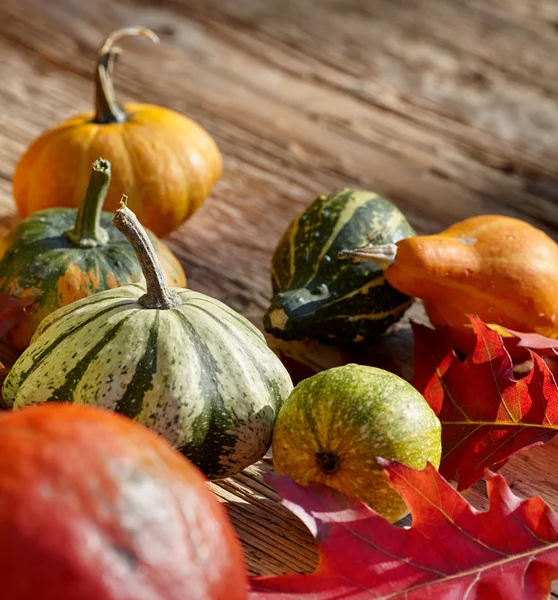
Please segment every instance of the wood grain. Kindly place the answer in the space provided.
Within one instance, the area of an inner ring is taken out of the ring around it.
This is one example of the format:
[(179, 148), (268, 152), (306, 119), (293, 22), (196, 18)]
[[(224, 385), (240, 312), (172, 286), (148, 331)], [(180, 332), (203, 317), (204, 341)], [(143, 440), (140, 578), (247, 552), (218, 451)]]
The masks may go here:
[[(269, 261), (275, 244), (293, 216), (318, 195), (346, 185), (374, 189), (394, 199), (420, 233), (436, 231), (460, 219), (479, 213), (500, 213), (521, 217), (558, 238), (558, 6), (554, 0), (198, 0), (50, 0), (4, 0), (0, 5), (0, 103), (0, 230), (4, 231), (17, 220), (10, 195), (10, 181), (16, 161), (28, 143), (43, 130), (70, 115), (90, 109), (92, 102), (92, 71), (96, 49), (105, 34), (115, 27), (136, 24), (152, 27), (163, 39), (159, 46), (129, 40), (117, 71), (119, 97), (166, 105), (199, 120), (215, 137), (225, 157), (225, 171), (211, 198), (195, 217), (168, 240), (186, 269), (191, 287), (219, 298), (259, 323), (270, 296)], [(235, 478), (212, 487), (226, 505), (243, 541), (251, 573), (309, 572), (316, 564), (315, 546), (305, 528), (277, 503), (276, 495), (263, 484), (262, 475), (271, 466), (262, 462)], [(522, 497), (539, 493), (558, 509), (558, 446), (555, 442), (513, 458), (503, 472)], [(412, 340), (406, 323), (371, 351), (394, 354), (404, 372), (409, 372)], [(485, 498), (482, 482), (466, 494), (482, 508)], [(333, 356), (327, 351), (316, 356), (327, 364)], [(412, 315), (423, 319), (418, 305)]]

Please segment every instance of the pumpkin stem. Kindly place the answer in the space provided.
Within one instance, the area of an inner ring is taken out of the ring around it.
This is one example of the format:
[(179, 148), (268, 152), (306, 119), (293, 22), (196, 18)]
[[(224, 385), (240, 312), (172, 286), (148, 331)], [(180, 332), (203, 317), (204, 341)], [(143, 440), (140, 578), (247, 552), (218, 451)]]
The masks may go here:
[(115, 123), (120, 123), (128, 119), (128, 115), (116, 100), (113, 83), (113, 71), (116, 57), (122, 50), (114, 45), (119, 39), (128, 36), (145, 36), (155, 43), (159, 43), (159, 38), (152, 30), (142, 27), (128, 27), (114, 31), (108, 36), (99, 49), (95, 77), (95, 115), (93, 121), (100, 124)]
[(140, 263), (146, 282), (147, 293), (138, 299), (139, 303), (146, 308), (153, 309), (170, 309), (179, 306), (181, 302), (179, 296), (168, 287), (164, 274), (150, 239), (134, 213), (127, 206), (127, 197), (123, 196), (120, 208), (116, 211), (113, 221), (114, 226), (126, 237), (133, 248)]
[(68, 238), (75, 244), (81, 247), (94, 247), (107, 244), (108, 239), (108, 232), (101, 226), (100, 221), (103, 204), (109, 187), (111, 176), (111, 166), (109, 161), (99, 158), (93, 164), (87, 189), (79, 207), (74, 228), (67, 233)]
[(384, 244), (386, 245), (371, 246), (353, 250), (344, 250), (339, 253), (339, 258), (355, 258), (369, 261), (374, 263), (384, 271), (394, 264), (397, 256), (397, 244)]

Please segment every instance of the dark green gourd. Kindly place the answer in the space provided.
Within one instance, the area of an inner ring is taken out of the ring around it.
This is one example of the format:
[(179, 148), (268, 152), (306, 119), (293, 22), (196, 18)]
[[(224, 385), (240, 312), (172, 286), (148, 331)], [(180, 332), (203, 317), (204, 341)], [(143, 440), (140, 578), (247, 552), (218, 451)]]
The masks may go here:
[(265, 329), (276, 337), (286, 340), (313, 338), (334, 343), (358, 342), (378, 336), (399, 319), (411, 304), (412, 299), (391, 287), (385, 280), (382, 270), (370, 262), (353, 260), (339, 257), (340, 251), (375, 244), (395, 243), (404, 238), (414, 236), (415, 232), (398, 208), (389, 201), (375, 193), (362, 190), (343, 189), (326, 196), (320, 196), (293, 221), (280, 240), (272, 260), (272, 279), (274, 298), (264, 318)]

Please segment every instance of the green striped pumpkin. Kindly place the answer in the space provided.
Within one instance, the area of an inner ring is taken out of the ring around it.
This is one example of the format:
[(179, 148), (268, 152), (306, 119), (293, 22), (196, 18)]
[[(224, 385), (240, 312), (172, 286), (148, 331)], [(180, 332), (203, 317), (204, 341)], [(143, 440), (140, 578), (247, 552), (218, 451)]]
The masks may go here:
[[(266, 344), (263, 335), (246, 319), (219, 301), (187, 289), (167, 287), (148, 239), (131, 212), (125, 208), (118, 211), (114, 221), (136, 247), (147, 284), (133, 284), (100, 293), (57, 310), (42, 321), (28, 349), (23, 353), (6, 378), (3, 388), (4, 402), (15, 409), (50, 401), (96, 405), (127, 416), (159, 433), (189, 458), (212, 480), (233, 475), (262, 457), (270, 445), (275, 418), (292, 385), (288, 372)], [(118, 219), (134, 219), (133, 225), (141, 234), (143, 247), (125, 227)]]
[(264, 319), (265, 329), (275, 337), (286, 340), (313, 338), (328, 342), (348, 343), (373, 338), (382, 333), (402, 316), (413, 300), (391, 287), (385, 280), (382, 270), (371, 262), (340, 258), (339, 253), (344, 250), (380, 243), (393, 243), (416, 234), (399, 209), (386, 199), (374, 193), (362, 190), (343, 189), (326, 196), (320, 196), (293, 221), (280, 240), (272, 260), (272, 281), (274, 297)]

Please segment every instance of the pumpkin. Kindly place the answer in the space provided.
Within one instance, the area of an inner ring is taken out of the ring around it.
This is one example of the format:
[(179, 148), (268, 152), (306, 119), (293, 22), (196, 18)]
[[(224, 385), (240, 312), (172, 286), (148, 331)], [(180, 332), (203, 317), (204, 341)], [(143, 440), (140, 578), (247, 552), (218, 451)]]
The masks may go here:
[[(142, 270), (133, 250), (124, 236), (111, 225), (112, 214), (100, 211), (110, 182), (110, 162), (100, 159), (93, 164), (87, 190), (78, 210), (63, 208), (43, 210), (32, 215), (20, 223), (0, 240), (0, 293), (6, 293), (19, 298), (34, 296), (38, 297), (27, 315), (12, 328), (8, 334), (11, 345), (21, 351), (28, 346), (32, 335), (43, 318), (60, 307), (100, 291), (143, 280)], [(149, 235), (164, 268), (165, 276), (172, 285), (184, 286), (186, 280), (181, 266), (168, 248), (153, 235)]]
[(426, 311), (433, 324), (438, 327), (448, 327), (456, 348), (464, 352), (470, 351), (474, 343), (474, 335), (469, 325), (468, 314), (477, 315), (486, 322), (521, 331), (538, 333), (551, 338), (558, 338), (558, 245), (542, 231), (521, 220), (504, 216), (487, 215), (470, 218), (453, 225), (439, 234), (415, 237), (400, 241), (395, 245), (362, 249), (356, 252), (345, 253), (355, 258), (379, 262), (384, 266), (387, 282), (402, 292), (423, 299)]
[(343, 248), (363, 246), (370, 243), (393, 242), (416, 234), (403, 215), (391, 202), (374, 193), (362, 190), (343, 189), (326, 196), (320, 196), (293, 221), (280, 240), (272, 259), (273, 300), (264, 318), (265, 329), (275, 337), (286, 340), (314, 338), (327, 342), (348, 343), (375, 338), (401, 317), (412, 302), (411, 298), (397, 291), (386, 282), (381, 269), (372, 263), (341, 260), (338, 255)]
[(101, 406), (123, 414), (158, 432), (179, 449), (211, 479), (229, 477), (261, 458), (269, 447), (276, 415), (292, 388), (290, 377), (281, 362), (267, 346), (262, 333), (243, 317), (217, 300), (191, 290), (168, 287), (149, 239), (131, 211), (123, 206), (115, 215), (114, 223), (129, 239), (143, 267), (146, 283), (128, 285), (78, 301), (51, 314), (40, 324), (30, 346), (21, 356), (8, 374), (3, 387), (4, 400), (9, 407), (19, 408), (48, 401), (67, 401)]
[(2, 597), (6, 600), (71, 600), (179, 600), (241, 600), (245, 598), (247, 585), (242, 550), (224, 510), (207, 487), (201, 473), (159, 437), (127, 419), (96, 408), (70, 405), (51, 404), (1, 415), (0, 425), (0, 559), (2, 566)]
[[(158, 42), (157, 36), (150, 30), (138, 27), (131, 27), (114, 31), (99, 49), (95, 80), (95, 111), (75, 116), (49, 130), (33, 141), (18, 163), (13, 178), (13, 194), (21, 216), (25, 217), (39, 210), (58, 206), (77, 207), (86, 183), (89, 164), (100, 155), (112, 162), (114, 181), (107, 197), (106, 209), (114, 213), (123, 193), (128, 195), (130, 204), (142, 223), (161, 237), (177, 228), (198, 209), (221, 174), (222, 159), (214, 140), (201, 126), (181, 114), (166, 108), (149, 104), (131, 103), (121, 106), (116, 101), (112, 81), (114, 64), (120, 49), (114, 45), (124, 36), (141, 35)], [(52, 169), (53, 162), (60, 168)]]
[(373, 367), (350, 364), (321, 372), (299, 383), (285, 402), (278, 416), (273, 436), (273, 462), (278, 474), (287, 474), (300, 485), (324, 484), (349, 496), (360, 499), (390, 521), (395, 522), (407, 514), (408, 510), (404, 502), (390, 485), (385, 474), (376, 461), (376, 457), (397, 460), (413, 468), (423, 469), (428, 461), (438, 469), (441, 458), (441, 424), (422, 395), (406, 381), (387, 371)]

